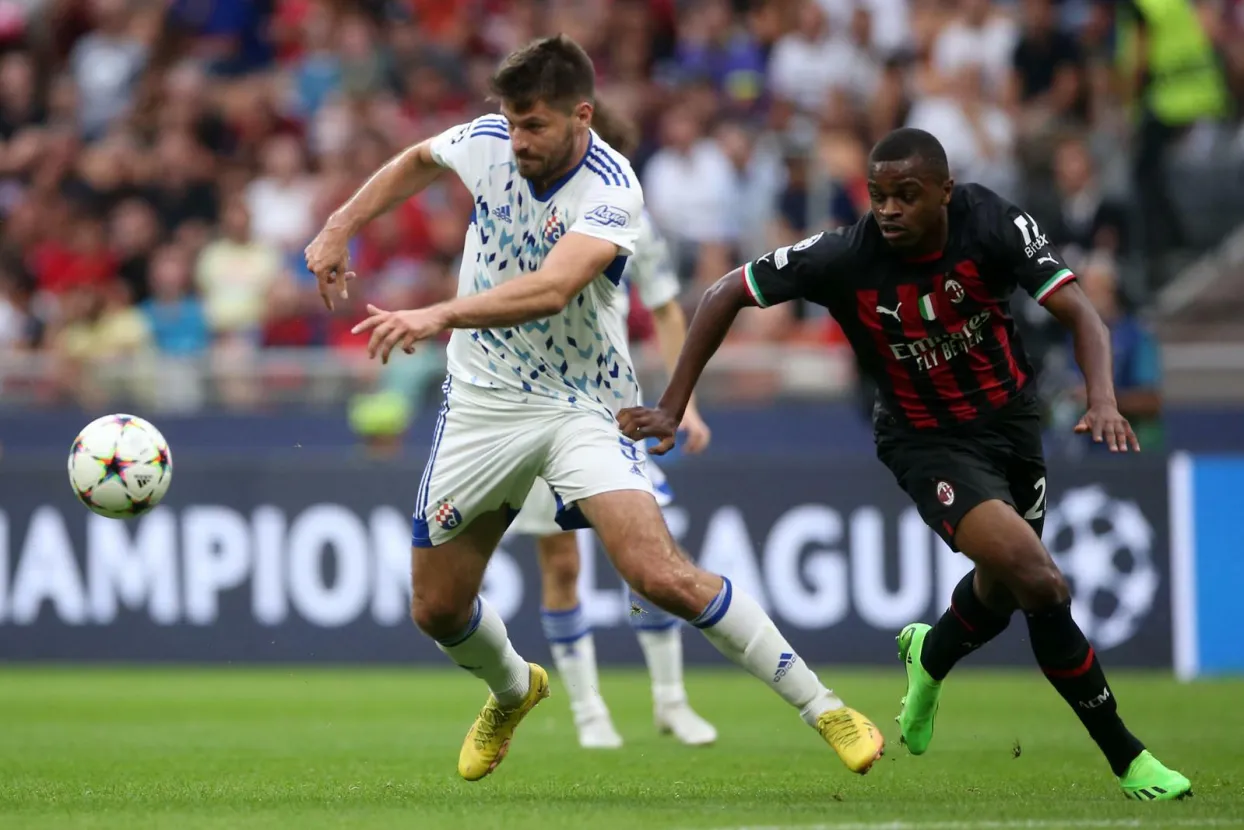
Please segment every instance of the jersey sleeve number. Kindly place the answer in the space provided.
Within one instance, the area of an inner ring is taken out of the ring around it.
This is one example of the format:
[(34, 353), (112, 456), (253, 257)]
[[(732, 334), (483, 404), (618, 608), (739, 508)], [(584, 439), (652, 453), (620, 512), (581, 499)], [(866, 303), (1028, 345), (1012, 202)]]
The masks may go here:
[(1024, 520), (1033, 521), (1043, 518), (1045, 512), (1046, 494), (1046, 477), (1043, 476), (1034, 483), (1033, 487), (1038, 493), (1036, 500), (1023, 516)]
[(1023, 238), (1024, 251), (1027, 257), (1031, 259), (1036, 253), (1048, 245), (1048, 238), (1042, 232), (1034, 219), (1026, 213), (1021, 213), (1012, 220)]

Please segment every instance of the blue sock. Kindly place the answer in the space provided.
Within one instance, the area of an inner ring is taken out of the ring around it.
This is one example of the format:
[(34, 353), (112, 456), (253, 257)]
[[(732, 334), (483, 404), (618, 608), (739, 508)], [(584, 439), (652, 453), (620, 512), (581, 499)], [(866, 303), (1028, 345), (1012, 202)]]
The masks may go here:
[(570, 697), (571, 708), (577, 722), (608, 714), (599, 692), (599, 681), (592, 634), (580, 604), (571, 609), (556, 612), (542, 608), (541, 615), (542, 626), (559, 673)]
[(551, 644), (560, 645), (568, 645), (577, 641), (590, 633), (581, 604), (571, 609), (555, 611), (541, 608), (541, 619), (542, 627), (546, 637)]

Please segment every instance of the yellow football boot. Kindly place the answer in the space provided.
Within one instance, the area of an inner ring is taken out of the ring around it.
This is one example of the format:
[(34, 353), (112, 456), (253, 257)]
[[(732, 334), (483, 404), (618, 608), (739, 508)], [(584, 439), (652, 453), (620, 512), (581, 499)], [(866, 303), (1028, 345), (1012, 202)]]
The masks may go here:
[(548, 674), (540, 665), (530, 663), (530, 688), (525, 698), (516, 708), (502, 709), (492, 693), (466, 736), (459, 756), (458, 771), (461, 777), (469, 781), (477, 781), (488, 775), (499, 765), (506, 755), (515, 730), (524, 717), (541, 701), (550, 695)]
[(868, 772), (874, 762), (884, 755), (885, 742), (880, 730), (862, 714), (847, 707), (826, 711), (817, 719), (817, 729), (825, 740), (834, 750), (842, 761), (851, 771), (862, 775)]

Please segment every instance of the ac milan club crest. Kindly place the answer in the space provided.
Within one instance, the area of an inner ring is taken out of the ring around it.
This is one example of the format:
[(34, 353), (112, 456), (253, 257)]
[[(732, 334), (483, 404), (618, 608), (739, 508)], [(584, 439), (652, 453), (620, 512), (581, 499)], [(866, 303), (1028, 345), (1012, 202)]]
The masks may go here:
[(949, 279), (944, 282), (944, 291), (952, 303), (959, 304), (965, 299), (966, 293), (961, 284), (955, 280)]
[(955, 493), (952, 485), (945, 481), (938, 481), (936, 485), (936, 494), (939, 502), (945, 506), (949, 506), (953, 504), (955, 497)]

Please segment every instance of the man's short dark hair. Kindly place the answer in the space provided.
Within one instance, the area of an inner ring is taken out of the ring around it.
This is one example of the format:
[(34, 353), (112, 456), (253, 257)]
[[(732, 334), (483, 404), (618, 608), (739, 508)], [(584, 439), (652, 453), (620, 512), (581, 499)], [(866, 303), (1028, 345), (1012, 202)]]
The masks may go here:
[(873, 148), (869, 157), (870, 164), (914, 160), (920, 160), (922, 172), (929, 176), (944, 181), (949, 178), (949, 166), (944, 148), (935, 136), (928, 132), (920, 129), (904, 127), (894, 130), (881, 139)]
[(501, 64), (491, 78), (490, 86), (493, 96), (505, 102), (517, 112), (526, 112), (542, 101), (551, 107), (559, 107), (567, 111), (582, 101), (593, 102), (595, 87), (594, 67), (590, 58), (580, 45), (567, 36), (561, 34), (534, 41), (510, 54)]
[(602, 103), (597, 102), (592, 119), (592, 127), (602, 140), (619, 153), (628, 157), (633, 154), (639, 143), (638, 129), (630, 120), (623, 117), (616, 111)]

